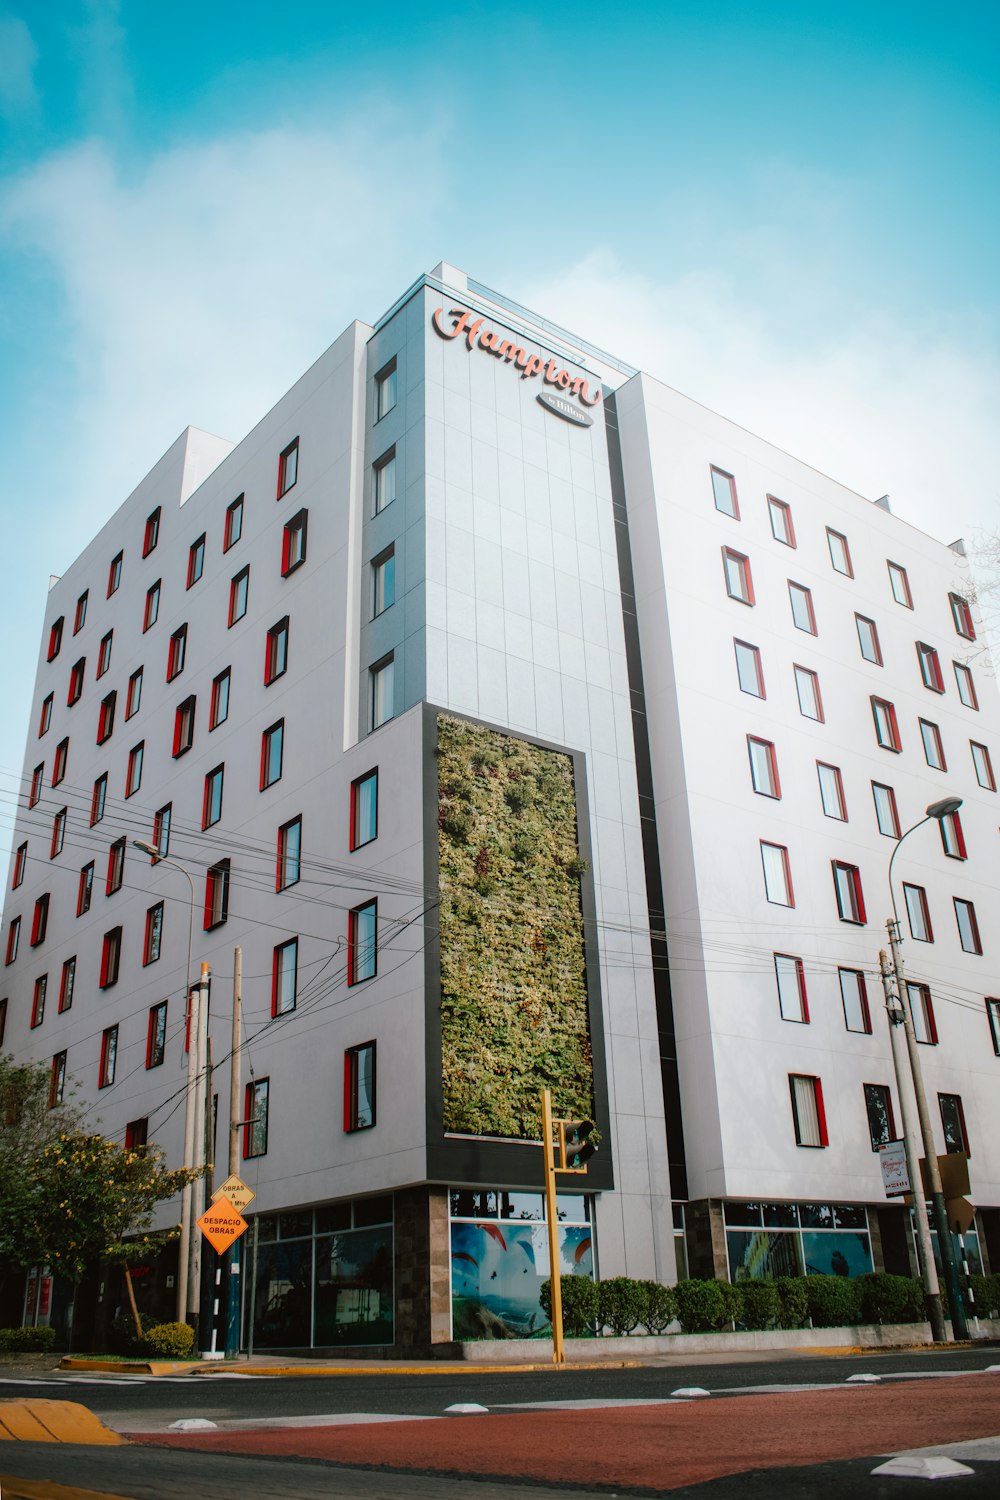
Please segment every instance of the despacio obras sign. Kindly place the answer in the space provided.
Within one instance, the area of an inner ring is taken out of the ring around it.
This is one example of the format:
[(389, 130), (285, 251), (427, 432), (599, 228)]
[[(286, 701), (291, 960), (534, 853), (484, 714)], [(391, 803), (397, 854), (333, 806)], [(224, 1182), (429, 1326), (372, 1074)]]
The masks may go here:
[(584, 408), (595, 406), (602, 398), (602, 390), (598, 385), (592, 394), (587, 378), (573, 374), (565, 368), (560, 368), (557, 361), (529, 351), (501, 333), (484, 326), (485, 318), (475, 316), (469, 309), (452, 307), (446, 314), (443, 306), (436, 309), (431, 320), (435, 330), (442, 339), (449, 341), (463, 337), (470, 352), (478, 349), (520, 369), (522, 379), (541, 378), (545, 387), (552, 386), (552, 390), (544, 389), (537, 394), (537, 400), (553, 413), (574, 424), (588, 427), (593, 425), (593, 419)]

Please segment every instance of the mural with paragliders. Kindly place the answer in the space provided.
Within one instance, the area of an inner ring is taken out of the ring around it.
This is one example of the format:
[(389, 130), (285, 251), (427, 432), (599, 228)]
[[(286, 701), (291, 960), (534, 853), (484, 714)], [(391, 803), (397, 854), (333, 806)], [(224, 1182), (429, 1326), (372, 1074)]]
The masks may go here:
[[(544, 1222), (504, 1222), (496, 1223), (452, 1221), (451, 1228), (451, 1252), (453, 1335), (455, 1339), (544, 1337), (551, 1334), (551, 1326), (539, 1303), (540, 1288), (549, 1275), (547, 1230)], [(588, 1224), (559, 1223), (560, 1273), (594, 1276), (592, 1230)]]

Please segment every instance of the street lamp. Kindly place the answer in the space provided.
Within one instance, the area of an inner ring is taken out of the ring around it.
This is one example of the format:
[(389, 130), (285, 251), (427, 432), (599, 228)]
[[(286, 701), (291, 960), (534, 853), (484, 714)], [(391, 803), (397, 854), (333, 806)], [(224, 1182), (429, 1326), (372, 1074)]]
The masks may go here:
[(936, 1149), (923, 1080), (922, 1065), (913, 1025), (912, 1012), (900, 948), (899, 920), (892, 880), (893, 864), (902, 844), (909, 835), (930, 821), (940, 821), (959, 810), (962, 798), (947, 797), (929, 805), (923, 818), (906, 831), (897, 841), (889, 862), (888, 879), (893, 916), (887, 923), (900, 1017), (890, 1008), (889, 1017), (898, 1088), (903, 1115), (910, 1180), (917, 1220), (918, 1251), (927, 1303), (935, 1341), (944, 1340), (944, 1320), (931, 1247), (918, 1161), (910, 1159), (916, 1155), (900, 1067), (901, 1059), (894, 1028), (902, 1021), (905, 1033), (910, 1069), (942, 1263), (952, 1314), (952, 1332), (957, 1341), (968, 1339), (968, 1331), (951, 1239)]
[[(133, 846), (151, 857), (155, 862), (169, 865), (183, 874), (189, 883), (190, 893), (189, 923), (185, 994), (189, 1011), (189, 1021), (194, 1029), (194, 1036), (189, 1035), (188, 1064), (185, 1099), (183, 1166), (188, 1168), (194, 1165), (197, 1112), (197, 1092), (200, 1061), (200, 996), (195, 1000), (191, 972), (195, 902), (194, 882), (189, 872), (179, 863), (164, 856), (156, 845), (139, 839), (132, 839)], [(191, 1274), (190, 1262), (195, 1258), (192, 1254), (193, 1192), (192, 1183), (183, 1187), (181, 1195), (181, 1227), (178, 1260), (177, 1295), (177, 1321), (187, 1321), (188, 1286), (197, 1287), (197, 1277)]]

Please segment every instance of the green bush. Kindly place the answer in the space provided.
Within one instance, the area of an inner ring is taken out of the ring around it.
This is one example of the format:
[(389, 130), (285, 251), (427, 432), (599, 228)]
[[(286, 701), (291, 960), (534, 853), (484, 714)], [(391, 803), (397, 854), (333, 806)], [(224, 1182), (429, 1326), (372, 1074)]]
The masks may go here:
[[(117, 1315), (113, 1320), (110, 1341), (110, 1352), (121, 1354), (136, 1354), (142, 1352), (143, 1347), (142, 1342), (136, 1335), (135, 1324), (131, 1311)], [(139, 1316), (144, 1336), (155, 1324), (155, 1319), (149, 1314), (140, 1312)]]
[(623, 1336), (632, 1332), (640, 1323), (644, 1323), (648, 1304), (648, 1296), (645, 1282), (622, 1276), (599, 1282), (599, 1316), (602, 1326), (609, 1327), (614, 1335)]
[(730, 1284), (711, 1280), (690, 1279), (679, 1281), (674, 1289), (677, 1307), (677, 1316), (685, 1332), (704, 1332), (719, 1329), (730, 1320), (729, 1301), (722, 1288)]
[(41, 1325), (36, 1327), (25, 1327), (0, 1329), (0, 1352), (23, 1353), (33, 1352), (46, 1353), (52, 1350), (55, 1339), (55, 1328)]
[(860, 1315), (860, 1297), (856, 1281), (845, 1277), (815, 1274), (804, 1277), (809, 1313), (814, 1327), (832, 1327), (851, 1326), (857, 1323)]
[[(600, 1294), (598, 1285), (587, 1276), (563, 1275), (560, 1280), (564, 1333), (573, 1336), (580, 1336), (588, 1332), (588, 1327), (598, 1319), (600, 1307)], [(541, 1307), (550, 1320), (552, 1315), (550, 1289), (550, 1283), (547, 1278), (541, 1286), (539, 1299)]]
[(784, 1329), (800, 1328), (804, 1326), (809, 1316), (809, 1304), (804, 1277), (778, 1277), (774, 1283), (779, 1303), (778, 1326)]
[(735, 1324), (741, 1315), (742, 1305), (742, 1295), (739, 1287), (727, 1281), (720, 1281), (719, 1284), (725, 1308), (725, 1323), (731, 1322)]
[[(1000, 1274), (986, 1275), (971, 1273), (964, 1283), (971, 1288), (975, 1302), (975, 1314), (980, 1317), (996, 1317), (1000, 1312)], [(966, 1311), (971, 1314), (972, 1310), (966, 1300)]]
[(749, 1278), (736, 1284), (736, 1289), (740, 1295), (741, 1307), (736, 1320), (749, 1330), (762, 1330), (770, 1328), (778, 1322), (781, 1312), (781, 1305), (778, 1291), (773, 1280)]
[(663, 1334), (677, 1316), (677, 1304), (673, 1289), (656, 1281), (648, 1280), (643, 1283), (646, 1293), (646, 1309), (643, 1321), (649, 1333), (655, 1335)]
[(860, 1311), (862, 1320), (867, 1323), (891, 1324), (923, 1321), (926, 1314), (921, 1284), (913, 1278), (886, 1273), (872, 1273), (858, 1277), (855, 1283), (860, 1296)]
[(145, 1332), (143, 1347), (146, 1352), (159, 1358), (184, 1358), (190, 1355), (194, 1341), (194, 1329), (186, 1323), (170, 1322), (153, 1326)]

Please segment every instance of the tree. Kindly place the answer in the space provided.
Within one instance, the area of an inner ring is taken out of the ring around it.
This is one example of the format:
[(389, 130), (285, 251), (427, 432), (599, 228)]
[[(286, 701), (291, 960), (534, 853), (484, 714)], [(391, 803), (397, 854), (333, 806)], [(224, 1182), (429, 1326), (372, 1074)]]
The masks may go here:
[(21, 1266), (22, 1223), (32, 1164), (45, 1146), (57, 1140), (60, 1134), (79, 1128), (81, 1111), (71, 1100), (50, 1108), (51, 1075), (47, 1065), (33, 1063), (17, 1064), (8, 1056), (0, 1055), (0, 1260)]

